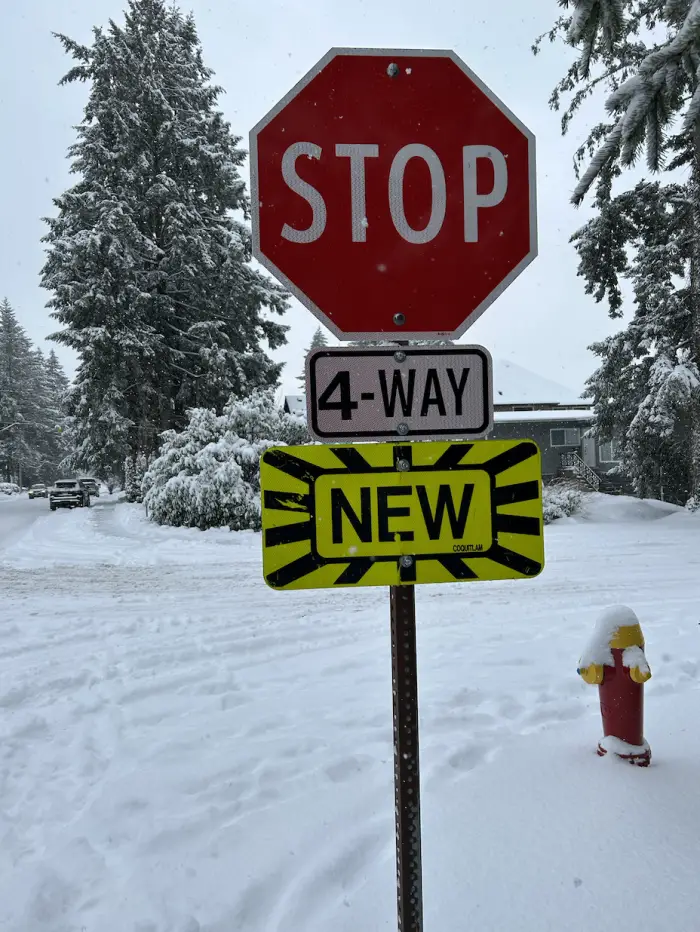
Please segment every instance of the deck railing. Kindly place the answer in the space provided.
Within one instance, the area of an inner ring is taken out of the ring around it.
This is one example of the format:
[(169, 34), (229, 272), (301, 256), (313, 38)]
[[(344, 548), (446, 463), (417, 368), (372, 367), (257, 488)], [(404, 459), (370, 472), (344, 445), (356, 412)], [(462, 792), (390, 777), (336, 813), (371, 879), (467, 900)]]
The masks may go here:
[(594, 470), (580, 457), (578, 453), (572, 451), (561, 454), (561, 464), (562, 468), (570, 470), (579, 478), (586, 482), (592, 488), (596, 491), (599, 491), (601, 482), (600, 478)]

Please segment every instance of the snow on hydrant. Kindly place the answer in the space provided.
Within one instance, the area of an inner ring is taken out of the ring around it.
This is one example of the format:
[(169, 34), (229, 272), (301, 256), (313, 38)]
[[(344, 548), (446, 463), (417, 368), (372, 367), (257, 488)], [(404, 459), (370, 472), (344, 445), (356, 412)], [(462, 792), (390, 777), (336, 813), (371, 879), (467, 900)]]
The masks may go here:
[(598, 619), (593, 635), (581, 657), (577, 672), (589, 684), (598, 685), (604, 736), (598, 746), (598, 755), (603, 756), (609, 751), (637, 766), (648, 766), (651, 759), (651, 750), (643, 735), (644, 683), (652, 676), (644, 651), (644, 640), (639, 621), (634, 611), (625, 606), (614, 606), (605, 610)]

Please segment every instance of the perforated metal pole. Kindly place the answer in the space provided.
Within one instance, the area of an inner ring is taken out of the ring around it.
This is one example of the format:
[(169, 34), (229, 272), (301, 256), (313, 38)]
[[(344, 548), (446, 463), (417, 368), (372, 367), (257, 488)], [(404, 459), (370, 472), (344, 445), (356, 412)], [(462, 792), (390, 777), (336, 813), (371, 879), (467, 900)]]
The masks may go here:
[(399, 932), (423, 932), (419, 749), (415, 608), (414, 586), (410, 585), (390, 586), (390, 602), (392, 658), (393, 712), (397, 886)]

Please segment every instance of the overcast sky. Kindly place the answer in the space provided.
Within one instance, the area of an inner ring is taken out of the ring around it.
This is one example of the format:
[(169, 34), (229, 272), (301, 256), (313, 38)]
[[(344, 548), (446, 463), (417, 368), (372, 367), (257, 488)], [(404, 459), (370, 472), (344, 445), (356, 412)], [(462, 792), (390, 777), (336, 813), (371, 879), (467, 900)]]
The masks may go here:
[[(330, 47), (453, 48), (537, 136), (539, 235), (539, 256), (463, 337), (464, 342), (481, 342), (497, 357), (512, 361), (579, 391), (596, 363), (586, 346), (617, 329), (602, 307), (584, 294), (582, 280), (576, 277), (576, 256), (567, 239), (588, 215), (568, 204), (573, 185), (572, 154), (585, 126), (581, 124), (571, 136), (561, 139), (558, 116), (546, 106), (550, 90), (571, 59), (570, 50), (550, 45), (535, 59), (529, 50), (535, 36), (549, 27), (560, 11), (556, 0), (429, 0), (186, 0), (181, 7), (194, 12), (207, 64), (216, 71), (215, 80), (227, 90), (219, 102), (234, 131), (247, 142), (249, 130)], [(86, 86), (58, 87), (58, 81), (72, 64), (51, 32), (62, 32), (79, 41), (90, 42), (91, 27), (122, 18), (123, 0), (20, 0), (4, 4), (0, 48), (0, 125), (4, 135), (0, 155), (0, 297), (7, 296), (33, 341), (44, 348), (55, 325), (44, 306), (48, 296), (38, 285), (43, 256), (41, 217), (53, 212), (51, 199), (72, 184), (66, 152), (76, 135), (72, 127), (80, 121), (87, 93)], [(276, 355), (286, 362), (284, 389), (293, 393), (305, 349), (317, 324), (311, 314), (295, 302), (287, 316), (289, 344)], [(73, 353), (59, 346), (57, 351), (71, 375), (75, 364)]]

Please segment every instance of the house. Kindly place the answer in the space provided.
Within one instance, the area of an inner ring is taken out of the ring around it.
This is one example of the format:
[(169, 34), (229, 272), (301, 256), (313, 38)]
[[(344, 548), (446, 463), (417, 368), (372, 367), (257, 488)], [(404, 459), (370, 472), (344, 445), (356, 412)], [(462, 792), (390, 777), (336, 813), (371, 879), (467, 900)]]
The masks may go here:
[[(566, 475), (574, 475), (595, 489), (612, 492), (629, 491), (629, 482), (624, 476), (608, 475), (609, 471), (619, 464), (615, 443), (600, 443), (588, 434), (595, 421), (591, 403), (569, 389), (510, 362), (493, 359), (494, 427), (488, 439), (533, 439), (541, 449), (543, 480), (547, 482)], [(285, 395), (284, 411), (306, 416), (306, 395)]]
[(588, 433), (594, 422), (592, 404), (564, 386), (543, 378), (516, 364), (494, 359), (493, 368), (494, 402), (494, 428), (488, 439), (533, 439), (541, 449), (543, 478), (546, 482), (562, 476), (573, 474), (593, 488), (611, 492), (630, 491), (629, 482), (625, 477), (607, 474), (620, 463), (615, 442), (600, 443)]
[(306, 417), (306, 398), (305, 394), (300, 394), (296, 395), (284, 395), (284, 412), (303, 417)]

